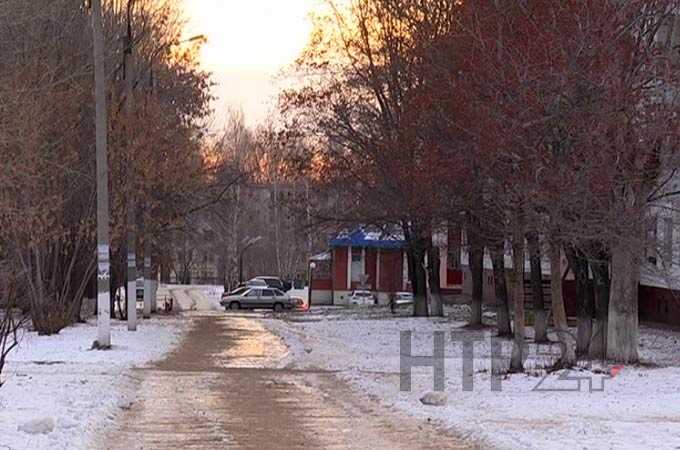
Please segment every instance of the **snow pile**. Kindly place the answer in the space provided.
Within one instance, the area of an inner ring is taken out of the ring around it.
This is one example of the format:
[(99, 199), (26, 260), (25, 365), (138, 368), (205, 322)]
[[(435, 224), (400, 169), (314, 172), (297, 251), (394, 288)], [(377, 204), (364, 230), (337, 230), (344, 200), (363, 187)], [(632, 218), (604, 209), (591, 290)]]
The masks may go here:
[(117, 412), (134, 402), (136, 375), (130, 369), (160, 359), (179, 341), (183, 328), (178, 318), (155, 318), (139, 322), (138, 332), (128, 332), (124, 323), (112, 323), (112, 349), (107, 351), (94, 351), (89, 349), (96, 338), (96, 323), (81, 324), (63, 330), (56, 336), (40, 337), (35, 333), (26, 333), (19, 347), (12, 352), (3, 377), (6, 383), (0, 390), (0, 449), (90, 449), (97, 433), (114, 422)]
[(201, 286), (192, 292), (196, 295), (200, 296), (206, 300), (210, 306), (210, 310), (223, 310), (224, 308), (220, 303), (224, 290), (224, 286)]
[(163, 288), (174, 300), (176, 306), (183, 311), (193, 311), (197, 310), (204, 311), (218, 311), (223, 309), (219, 302), (224, 291), (224, 287), (216, 286), (184, 285), (167, 285)]
[[(340, 376), (357, 389), (379, 399), (385, 406), (404, 411), (419, 418), (436, 421), (453, 432), (476, 442), (500, 448), (677, 448), (680, 442), (678, 387), (680, 358), (677, 351), (680, 333), (641, 327), (641, 354), (647, 365), (632, 367), (600, 367), (548, 374), (539, 369), (553, 362), (556, 349), (531, 347), (528, 365), (534, 368), (530, 374), (491, 376), (491, 330), (475, 331), (462, 328), (465, 323), (440, 319), (394, 318), (374, 312), (370, 317), (335, 310), (290, 318), (288, 322), (265, 320), (267, 326), (282, 336), (290, 347), (291, 365), (302, 368), (315, 367), (340, 371)], [(400, 391), (400, 337), (402, 331), (411, 331), (412, 355), (433, 355), (434, 331), (445, 332), (445, 390), (447, 401), (443, 406), (425, 406), (420, 400), (433, 390), (433, 368), (413, 368), (411, 392)], [(464, 387), (462, 348), (463, 338), (473, 344), (472, 381), (468, 378)], [(501, 350), (507, 367), (511, 346), (506, 341)]]

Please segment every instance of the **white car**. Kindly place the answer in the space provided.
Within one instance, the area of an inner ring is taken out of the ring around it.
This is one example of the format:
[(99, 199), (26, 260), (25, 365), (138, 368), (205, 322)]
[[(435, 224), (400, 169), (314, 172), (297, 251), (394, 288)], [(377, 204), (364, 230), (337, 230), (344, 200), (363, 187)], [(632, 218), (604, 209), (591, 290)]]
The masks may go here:
[(302, 300), (295, 298), (290, 298), (289, 295), (280, 290), (266, 287), (241, 287), (231, 292), (223, 294), (220, 304), (226, 309), (232, 310), (249, 309), (257, 309), (268, 308), (278, 312), (300, 307)]
[(350, 294), (349, 299), (349, 305), (354, 306), (371, 306), (377, 304), (377, 298), (370, 291), (364, 290), (355, 290)]

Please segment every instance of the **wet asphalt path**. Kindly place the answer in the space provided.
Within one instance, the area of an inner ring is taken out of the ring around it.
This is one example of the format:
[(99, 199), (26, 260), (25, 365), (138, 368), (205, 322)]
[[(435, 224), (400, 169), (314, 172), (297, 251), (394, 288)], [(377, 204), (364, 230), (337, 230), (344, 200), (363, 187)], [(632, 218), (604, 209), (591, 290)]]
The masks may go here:
[(141, 380), (135, 402), (119, 416), (119, 427), (108, 434), (100, 447), (108, 449), (295, 449), (302, 448), (325, 449), (432, 449), (467, 448), (454, 438), (428, 425), (382, 409), (371, 400), (363, 400), (330, 372), (276, 369), (273, 362), (285, 352), (285, 346), (278, 337), (267, 330), (256, 320), (257, 313), (228, 314), (215, 312), (190, 312), (186, 317), (194, 323), (182, 344), (164, 360), (151, 367), (135, 370), (133, 375)]

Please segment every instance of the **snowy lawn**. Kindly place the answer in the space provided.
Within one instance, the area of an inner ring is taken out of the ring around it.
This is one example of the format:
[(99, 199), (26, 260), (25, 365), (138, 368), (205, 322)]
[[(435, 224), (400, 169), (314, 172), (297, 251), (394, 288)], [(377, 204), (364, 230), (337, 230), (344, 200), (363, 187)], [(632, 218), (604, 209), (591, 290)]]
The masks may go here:
[[(290, 349), (288, 366), (340, 370), (340, 376), (357, 389), (387, 406), (426, 420), (433, 420), (474, 443), (499, 448), (573, 449), (579, 448), (680, 448), (680, 333), (641, 327), (641, 355), (645, 364), (634, 367), (593, 366), (574, 371), (549, 374), (540, 369), (551, 364), (558, 349), (530, 347), (527, 366), (531, 367), (530, 374), (501, 375), (495, 379), (500, 383), (500, 391), (491, 389), (491, 330), (470, 330), (462, 328), (465, 312), (456, 307), (448, 310), (450, 319), (416, 319), (409, 317), (393, 318), (386, 309), (346, 310), (315, 308), (306, 315), (290, 316), (287, 321), (264, 319), (265, 324), (284, 338)], [(448, 399), (446, 406), (425, 406), (419, 401), (424, 394), (433, 391), (433, 370), (429, 368), (414, 368), (411, 392), (400, 392), (400, 331), (412, 330), (412, 355), (433, 355), (433, 332), (445, 331), (445, 389)], [(473, 387), (472, 391), (463, 389), (462, 338), (474, 341)], [(507, 368), (511, 347), (506, 340), (502, 347), (502, 358)], [(564, 375), (583, 379), (564, 379)]]
[[(40, 337), (35, 333), (25, 333), (20, 346), (11, 353), (2, 379), (7, 382), (0, 390), (0, 450), (9, 449), (90, 449), (95, 435), (115, 421), (117, 412), (128, 407), (134, 401), (135, 375), (130, 369), (160, 359), (178, 342), (184, 327), (180, 319), (172, 317), (162, 317), (140, 321), (137, 332), (127, 332), (125, 324), (114, 321), (112, 325), (112, 349), (107, 351), (93, 351), (89, 349), (96, 338), (96, 321), (78, 325), (63, 330), (56, 336)], [(19, 427), (37, 419), (55, 423), (54, 431), (46, 434), (31, 434), (19, 431)]]

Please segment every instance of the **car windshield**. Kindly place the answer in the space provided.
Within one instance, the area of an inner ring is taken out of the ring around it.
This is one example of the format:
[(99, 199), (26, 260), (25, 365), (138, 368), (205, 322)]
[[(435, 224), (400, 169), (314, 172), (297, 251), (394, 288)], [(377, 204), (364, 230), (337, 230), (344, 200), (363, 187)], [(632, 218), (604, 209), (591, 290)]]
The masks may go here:
[(277, 289), (274, 290), (274, 291), (277, 297), (278, 296), (283, 296), (285, 295), (281, 290)]
[(234, 296), (243, 294), (244, 292), (248, 290), (248, 288), (242, 287), (240, 287), (228, 293), (228, 295), (230, 295)]

